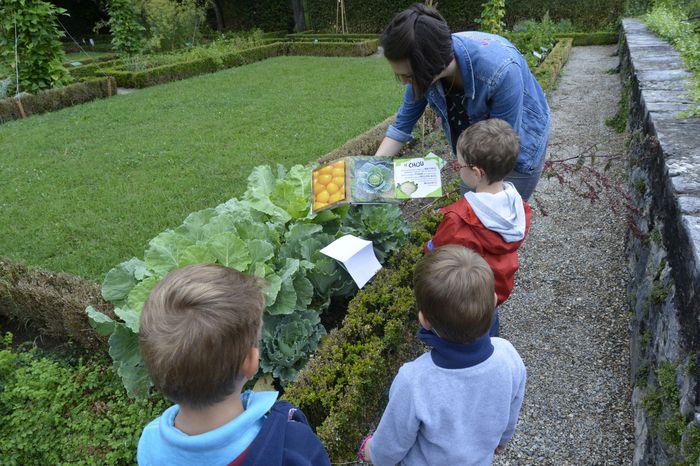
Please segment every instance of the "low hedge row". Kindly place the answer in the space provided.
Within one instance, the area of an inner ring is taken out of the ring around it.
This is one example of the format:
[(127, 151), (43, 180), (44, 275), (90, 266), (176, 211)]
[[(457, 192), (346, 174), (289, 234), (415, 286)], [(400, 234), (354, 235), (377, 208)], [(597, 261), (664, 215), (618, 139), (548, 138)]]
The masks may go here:
[(102, 77), (88, 80), (63, 87), (46, 90), (35, 94), (30, 94), (17, 98), (13, 97), (0, 100), (0, 124), (17, 119), (24, 118), (31, 115), (54, 111), (67, 107), (90, 101), (95, 99), (108, 97), (116, 93), (116, 83), (112, 77)]
[(96, 303), (100, 311), (114, 317), (113, 306), (102, 299), (100, 285), (82, 279), (67, 273), (56, 273), (37, 268), (33, 269), (0, 257), (0, 316), (22, 328), (28, 329), (56, 341), (72, 340), (84, 348), (107, 353), (107, 340), (92, 329), (89, 324), (85, 310), (87, 303)]
[(593, 32), (591, 33), (578, 32), (574, 33), (560, 33), (554, 34), (556, 38), (573, 38), (573, 46), (605, 45), (617, 44), (619, 35), (617, 32)]
[(545, 92), (553, 88), (561, 70), (568, 60), (572, 45), (573, 38), (562, 38), (557, 43), (540, 66), (535, 68), (533, 72), (540, 85)]
[[(328, 452), (333, 462), (352, 461), (359, 443), (376, 421), (387, 395), (387, 388), (401, 365), (416, 356), (417, 311), (412, 286), (414, 265), (423, 254), (422, 244), (431, 238), (441, 217), (431, 209), (425, 213), (414, 228), (409, 243), (391, 258), (389, 262), (365, 288), (359, 291), (350, 303), (342, 326), (330, 332), (312, 359), (303, 370), (296, 382), (289, 386), (284, 397), (299, 406), (306, 414)], [(434, 208), (456, 201), (458, 192), (441, 200)]]
[(206, 58), (156, 67), (143, 71), (133, 72), (121, 70), (116, 67), (112, 68), (101, 68), (94, 71), (96, 75), (107, 76), (112, 76), (120, 87), (141, 88), (229, 68), (243, 65), (269, 58), (282, 55), (346, 56), (367, 56), (377, 51), (377, 40), (370, 40), (357, 43), (334, 43), (290, 42), (286, 43), (278, 42), (224, 55), (218, 59)]
[(328, 57), (333, 56), (356, 56), (358, 57), (367, 56), (377, 52), (378, 46), (378, 39), (371, 39), (360, 42), (321, 42), (317, 43), (311, 42), (292, 42), (287, 44), (287, 55), (301, 55), (324, 56)]
[(344, 34), (304, 32), (289, 34), (285, 37), (292, 40), (302, 40), (300, 39), (309, 40), (333, 40), (342, 42), (345, 41), (353, 41), (373, 39), (379, 39), (379, 34), (368, 33), (364, 34), (359, 33), (357, 34)]

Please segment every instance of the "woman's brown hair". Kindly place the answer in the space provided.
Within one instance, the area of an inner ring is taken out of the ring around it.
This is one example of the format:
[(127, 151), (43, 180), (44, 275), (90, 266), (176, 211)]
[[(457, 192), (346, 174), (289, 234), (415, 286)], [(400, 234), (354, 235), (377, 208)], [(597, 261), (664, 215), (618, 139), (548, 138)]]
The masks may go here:
[(438, 11), (421, 3), (416, 3), (409, 8), (399, 13), (394, 17), (381, 36), (380, 41), (385, 57), (391, 61), (409, 60), (412, 71), (411, 83), (414, 99), (418, 99), (425, 94), (435, 78), (449, 65), (453, 58), (452, 41), (448, 24)]

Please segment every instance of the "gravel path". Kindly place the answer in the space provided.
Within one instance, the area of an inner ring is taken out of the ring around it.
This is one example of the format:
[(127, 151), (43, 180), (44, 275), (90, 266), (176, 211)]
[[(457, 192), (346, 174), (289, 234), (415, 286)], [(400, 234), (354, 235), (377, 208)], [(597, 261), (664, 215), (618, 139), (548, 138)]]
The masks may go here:
[[(619, 75), (610, 72), (618, 66), (615, 46), (574, 47), (556, 88), (548, 97), (552, 114), (552, 124), (548, 153), (549, 160), (572, 159), (551, 164), (553, 173), (562, 177), (541, 178), (533, 199), (533, 220), (529, 234), (520, 250), (520, 265), (513, 293), (500, 310), (501, 336), (511, 341), (522, 357), (528, 370), (526, 394), (516, 433), (505, 454), (495, 457), (495, 465), (631, 465), (634, 444), (629, 373), (629, 307), (626, 299), (627, 273), (624, 249), (626, 226), (624, 209), (617, 208), (614, 199), (621, 200), (620, 194), (599, 192), (601, 198), (593, 203), (575, 192), (583, 190), (582, 178), (591, 179), (593, 171), (600, 174), (613, 185), (624, 186), (624, 136), (605, 126), (605, 120), (617, 112), (621, 86)], [(440, 131), (436, 131), (407, 151), (409, 155), (421, 156), (430, 151), (449, 159), (449, 150)], [(407, 218), (414, 219), (432, 203), (414, 201), (402, 207)], [(584, 153), (585, 168), (574, 172), (577, 156)], [(448, 169), (442, 173), (446, 182), (457, 173)], [(423, 350), (417, 341), (416, 353)], [(603, 169), (610, 160), (609, 170)]]
[[(618, 465), (631, 463), (634, 441), (630, 400), (628, 324), (629, 316), (626, 300), (626, 259), (624, 254), (625, 212), (615, 212), (605, 198), (593, 203), (573, 193), (571, 188), (580, 186), (580, 173), (566, 176), (568, 182), (563, 185), (555, 178), (541, 179), (535, 194), (533, 222), (529, 235), (520, 251), (521, 264), (513, 293), (501, 310), (501, 335), (513, 343), (522, 356), (528, 371), (526, 395), (516, 434), (506, 455), (499, 456), (494, 464)], [(605, 125), (605, 119), (616, 112), (621, 87), (618, 75), (607, 72), (618, 64), (614, 46), (575, 47), (556, 89), (548, 96), (552, 113), (552, 127), (548, 156), (555, 160), (573, 157), (597, 144), (591, 152), (596, 155), (596, 165), (600, 171), (610, 156), (624, 153), (624, 135), (619, 135)], [(625, 162), (614, 159), (606, 176), (620, 179)], [(560, 163), (553, 168), (563, 174)]]

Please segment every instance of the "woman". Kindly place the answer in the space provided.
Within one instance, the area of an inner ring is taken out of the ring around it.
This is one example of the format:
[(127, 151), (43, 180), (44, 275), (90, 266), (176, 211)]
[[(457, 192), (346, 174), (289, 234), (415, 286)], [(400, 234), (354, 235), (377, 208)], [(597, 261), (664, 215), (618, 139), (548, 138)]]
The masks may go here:
[[(549, 109), (543, 91), (530, 71), (524, 58), (512, 44), (500, 36), (478, 32), (451, 33), (445, 20), (436, 10), (421, 4), (416, 4), (395, 16), (380, 38), (384, 54), (397, 76), (406, 87), (403, 103), (399, 109), (395, 123), (389, 127), (376, 155), (395, 156), (410, 138), (413, 128), (428, 104), (440, 118), (443, 130), (455, 154), (457, 137), (469, 124), (489, 118), (499, 118), (509, 122), (520, 137), (520, 150), (515, 168), (506, 179), (514, 184), (523, 199), (527, 200), (535, 189), (543, 168), (550, 123)], [(468, 189), (463, 184), (462, 191)]]

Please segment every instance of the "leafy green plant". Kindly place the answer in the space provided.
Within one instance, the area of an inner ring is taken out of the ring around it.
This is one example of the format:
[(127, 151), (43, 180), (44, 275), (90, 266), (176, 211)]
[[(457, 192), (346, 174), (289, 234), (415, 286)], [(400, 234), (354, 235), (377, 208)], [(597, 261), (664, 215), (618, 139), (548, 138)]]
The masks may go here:
[(644, 21), (649, 28), (671, 43), (681, 55), (686, 65), (693, 75), (689, 93), (694, 103), (687, 112), (682, 112), (680, 116), (685, 117), (700, 117), (700, 31), (694, 30), (693, 23), (688, 20), (688, 11), (679, 5), (684, 2), (668, 1), (655, 2), (653, 10), (644, 16)]
[(0, 79), (0, 99), (4, 99), (8, 94), (8, 90), (12, 82), (12, 78), (3, 78), (5, 79)]
[(261, 359), (261, 368), (264, 373), (270, 373), (284, 385), (296, 379), (299, 370), (303, 368), (308, 360), (308, 355), (313, 354), (316, 350), (321, 337), (327, 333), (321, 323), (319, 313), (308, 309), (297, 314), (289, 315), (270, 316), (265, 319), (262, 337), (261, 354), (266, 356)]
[(116, 321), (89, 306), (86, 311), (93, 327), (102, 335), (109, 335), (110, 354), (116, 370), (131, 396), (146, 396), (151, 384), (138, 351), (139, 316), (149, 293), (159, 280), (171, 271), (189, 264), (217, 263), (265, 278), (266, 307), (261, 368), (279, 379), (283, 385), (293, 380), (315, 349), (324, 331), (318, 315), (327, 308), (333, 296), (347, 296), (357, 290), (348, 274), (335, 262), (319, 253), (319, 249), (345, 233), (352, 232), (369, 239), (375, 239), (376, 254), (383, 259), (399, 248), (409, 234), (397, 206), (369, 206), (350, 209), (345, 207), (315, 215), (310, 212), (311, 188), (311, 169), (297, 165), (288, 170), (280, 165), (274, 170), (268, 166), (257, 166), (248, 178), (248, 188), (240, 200), (234, 198), (216, 207), (190, 214), (180, 227), (163, 232), (150, 241), (143, 260), (133, 258), (108, 271), (102, 286), (103, 297), (115, 305)]
[(136, 55), (122, 59), (120, 68), (129, 71), (140, 71), (159, 66), (176, 63), (187, 62), (204, 58), (210, 58), (220, 64), (224, 56), (236, 51), (247, 49), (261, 45), (262, 41), (261, 37), (261, 33), (256, 34), (254, 33), (246, 36), (230, 39), (219, 39), (205, 45), (194, 47), (171, 53), (153, 53), (140, 55)]
[(112, 36), (111, 42), (115, 51), (128, 55), (133, 55), (138, 53), (143, 49), (145, 29), (139, 20), (139, 16), (133, 0), (108, 0), (107, 7), (109, 15), (108, 25)]
[(479, 24), (482, 31), (494, 34), (502, 34), (505, 29), (505, 25), (504, 18), (506, 13), (505, 4), (505, 0), (488, 0), (482, 4), (482, 9), (480, 18), (474, 21)]
[(65, 464), (83, 465), (94, 464), (135, 464), (136, 445), (142, 428), (169, 405), (159, 396), (148, 400), (129, 400), (114, 370), (100, 358), (59, 357), (42, 351), (33, 345), (22, 345), (13, 350), (13, 338), (7, 333), (0, 341), (0, 441), (1, 461), (2, 465)]
[(539, 65), (539, 64), (550, 51), (556, 42), (555, 33), (558, 32), (556, 23), (551, 20), (549, 14), (545, 13), (540, 21), (529, 20), (519, 24), (518, 28), (514, 28), (514, 33), (507, 36), (521, 52), (525, 58), (529, 67), (533, 69)]
[(148, 34), (147, 49), (152, 51), (173, 50), (188, 46), (192, 47), (201, 35), (200, 30), (205, 18), (205, 9), (195, 0), (147, 0), (142, 3)]
[[(64, 53), (59, 39), (64, 33), (58, 29), (57, 17), (67, 11), (42, 0), (3, 0), (0, 4), (0, 69), (7, 70), (10, 80), (9, 93), (23, 91), (32, 93), (71, 82), (71, 77), (62, 64), (64, 60)], [(17, 66), (19, 70), (19, 89), (16, 89), (16, 78)]]

